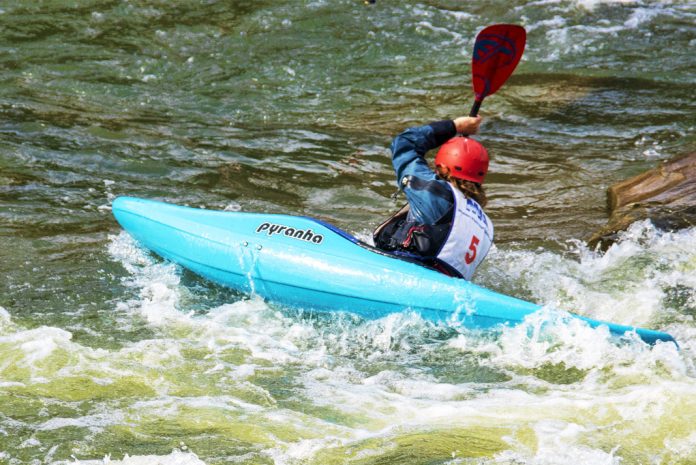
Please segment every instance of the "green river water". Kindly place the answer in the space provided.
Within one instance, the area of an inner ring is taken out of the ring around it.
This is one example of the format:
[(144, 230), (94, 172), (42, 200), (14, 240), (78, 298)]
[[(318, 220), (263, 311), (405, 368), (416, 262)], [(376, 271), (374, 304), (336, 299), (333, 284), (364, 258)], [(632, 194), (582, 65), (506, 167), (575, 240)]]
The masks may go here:
[[(696, 464), (696, 229), (665, 233), (638, 222), (606, 254), (586, 249), (581, 242), (606, 221), (605, 190), (611, 184), (696, 147), (696, 4), (692, 1), (596, 0), (428, 1), (276, 0), (272, 1), (0, 0), (0, 459), (1, 464), (392, 464)], [(391, 138), (406, 127), (468, 113), (472, 100), (469, 62), (476, 31), (498, 21), (525, 25), (529, 38), (523, 62), (501, 91), (485, 101), (480, 139), (492, 152), (488, 213), (496, 225), (497, 245), (473, 280), (494, 290), (596, 318), (668, 331), (681, 343), (648, 346), (635, 339), (611, 340), (605, 330), (553, 321), (553, 313), (536, 315), (520, 326), (482, 334), (462, 328), (432, 325), (407, 312), (368, 322), (349, 315), (315, 315), (274, 307), (210, 283), (139, 248), (114, 222), (109, 207), (116, 195), (131, 195), (214, 209), (278, 212), (319, 217), (363, 238), (404, 200), (390, 198), (395, 189), (388, 148)]]

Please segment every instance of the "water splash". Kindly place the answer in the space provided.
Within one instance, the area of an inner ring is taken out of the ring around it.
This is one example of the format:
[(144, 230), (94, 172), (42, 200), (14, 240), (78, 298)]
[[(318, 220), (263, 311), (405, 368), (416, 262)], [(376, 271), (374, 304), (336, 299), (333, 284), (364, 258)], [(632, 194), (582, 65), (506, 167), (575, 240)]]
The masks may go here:
[(64, 461), (52, 462), (52, 465), (151, 465), (155, 464), (160, 465), (206, 465), (194, 453), (176, 450), (168, 455), (159, 456), (155, 455), (137, 456), (129, 456), (127, 453), (122, 460), (111, 459), (111, 456), (107, 456), (100, 460), (81, 460), (77, 459), (70, 461)]

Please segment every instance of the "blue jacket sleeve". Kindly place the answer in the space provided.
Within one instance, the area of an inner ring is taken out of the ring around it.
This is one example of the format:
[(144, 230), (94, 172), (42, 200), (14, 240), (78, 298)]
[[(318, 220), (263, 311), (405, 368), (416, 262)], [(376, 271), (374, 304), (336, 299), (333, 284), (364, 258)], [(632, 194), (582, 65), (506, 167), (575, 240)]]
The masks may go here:
[(397, 179), (397, 186), (404, 191), (410, 206), (409, 218), (423, 224), (434, 224), (439, 220), (450, 210), (452, 203), (426, 189), (414, 189), (403, 183), (404, 178), (413, 176), (428, 183), (440, 183), (447, 187), (447, 182), (438, 178), (428, 165), (424, 157), (428, 151), (439, 146), (456, 135), (456, 129), (453, 121), (447, 120), (433, 123), (424, 126), (409, 128), (394, 139), (391, 147), (393, 164)]

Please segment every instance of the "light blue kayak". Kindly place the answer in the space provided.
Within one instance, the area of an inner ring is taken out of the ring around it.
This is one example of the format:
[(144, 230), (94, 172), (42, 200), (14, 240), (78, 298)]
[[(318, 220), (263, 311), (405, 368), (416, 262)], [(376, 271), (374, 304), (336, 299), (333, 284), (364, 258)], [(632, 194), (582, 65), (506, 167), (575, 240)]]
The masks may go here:
[[(371, 319), (408, 309), (433, 322), (460, 323), (469, 328), (488, 328), (519, 323), (528, 315), (541, 309), (539, 305), (494, 292), (462, 279), (450, 277), (420, 265), (383, 253), (330, 225), (312, 218), (273, 214), (215, 211), (185, 207), (149, 200), (121, 196), (113, 202), (113, 213), (119, 223), (144, 247), (210, 280), (243, 292), (260, 296), (270, 302), (317, 311), (348, 311)], [(574, 315), (594, 327), (605, 325), (617, 336), (634, 330), (645, 342), (675, 341), (668, 333), (603, 322)]]

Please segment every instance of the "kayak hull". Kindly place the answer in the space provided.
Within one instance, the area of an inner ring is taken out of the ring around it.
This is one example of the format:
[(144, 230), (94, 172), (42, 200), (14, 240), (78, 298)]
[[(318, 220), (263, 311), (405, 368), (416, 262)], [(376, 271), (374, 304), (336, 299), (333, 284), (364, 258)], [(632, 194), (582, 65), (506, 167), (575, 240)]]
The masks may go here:
[[(488, 328), (519, 323), (528, 315), (540, 310), (540, 305), (494, 292), (464, 280), (450, 277), (415, 263), (385, 254), (358, 241), (347, 233), (312, 218), (273, 214), (212, 211), (129, 197), (119, 197), (113, 202), (112, 209), (117, 220), (125, 230), (146, 248), (210, 280), (245, 293), (257, 295), (271, 302), (316, 311), (346, 311), (371, 319), (406, 310), (414, 311), (429, 321), (463, 325), (470, 328)], [(579, 317), (592, 326), (606, 325), (615, 335), (634, 330), (645, 342), (674, 341), (670, 335), (657, 331), (620, 325)]]

